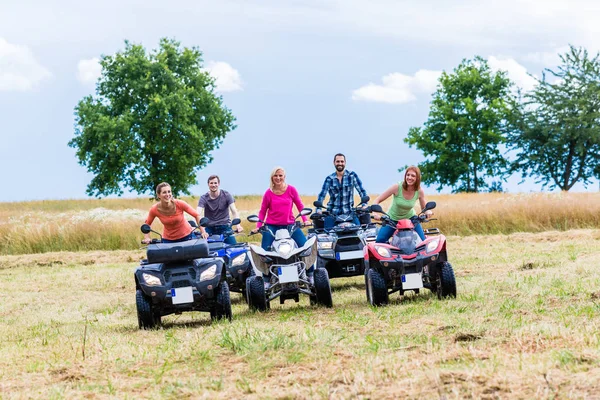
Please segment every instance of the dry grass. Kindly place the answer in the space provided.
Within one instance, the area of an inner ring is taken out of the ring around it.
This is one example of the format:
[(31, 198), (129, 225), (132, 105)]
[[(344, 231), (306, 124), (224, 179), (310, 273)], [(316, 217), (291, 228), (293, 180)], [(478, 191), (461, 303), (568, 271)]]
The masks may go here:
[(600, 270), (598, 266), (600, 230), (590, 230), (462, 237), (449, 237), (448, 250), (457, 275), (459, 296), (456, 300), (439, 301), (427, 292), (402, 299), (393, 295), (390, 307), (372, 308), (367, 305), (361, 278), (333, 280), (334, 309), (311, 308), (305, 298), (298, 304), (275, 305), (267, 314), (251, 313), (234, 293), (234, 321), (211, 324), (206, 313), (190, 313), (165, 318), (165, 328), (153, 331), (137, 330), (132, 271), (142, 251), (58, 253), (0, 256), (0, 280), (4, 289), (0, 311), (0, 398), (312, 398), (488, 398), (566, 398), (600, 398)]
[[(60, 251), (75, 251), (136, 249), (142, 236), (139, 232), (139, 227), (143, 222), (152, 203), (147, 198), (128, 199), (40, 201), (16, 203), (0, 203), (0, 254), (24, 254)], [(435, 200), (439, 204), (434, 216), (439, 219), (431, 224), (449, 235), (505, 234), (517, 232), (536, 232), (600, 227), (600, 193), (538, 193), (534, 194), (467, 194), (428, 196), (428, 200)], [(247, 233), (253, 226), (244, 219), (250, 214), (258, 212), (261, 200), (260, 196), (239, 196), (236, 201)], [(311, 205), (316, 196), (302, 196), (306, 205)], [(184, 198), (190, 205), (197, 205), (197, 198)], [(158, 221), (153, 225), (158, 231), (162, 229)], [(245, 241), (249, 239), (242, 235), (238, 240)], [(389, 204), (389, 200), (384, 205), (385, 209)]]

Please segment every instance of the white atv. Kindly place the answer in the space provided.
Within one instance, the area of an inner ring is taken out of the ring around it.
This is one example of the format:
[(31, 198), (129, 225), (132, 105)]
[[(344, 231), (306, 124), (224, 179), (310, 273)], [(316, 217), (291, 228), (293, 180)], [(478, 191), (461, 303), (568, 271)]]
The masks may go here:
[[(270, 308), (270, 302), (279, 296), (280, 304), (284, 304), (285, 300), (292, 299), (298, 302), (300, 293), (310, 296), (310, 304), (320, 304), (326, 307), (332, 307), (332, 296), (327, 269), (321, 268), (315, 269), (313, 277), (307, 274), (307, 270), (314, 265), (317, 257), (317, 244), (315, 235), (308, 239), (304, 246), (298, 247), (292, 236), (296, 229), (300, 229), (300, 223), (296, 222), (287, 229), (277, 230), (274, 236), (274, 241), (268, 252), (259, 246), (250, 245), (251, 262), (256, 270), (263, 275), (247, 277), (246, 286), (247, 301), (250, 309), (264, 311)], [(264, 235), (272, 235), (271, 231), (263, 225), (258, 232)], [(312, 213), (311, 208), (304, 208), (296, 218)], [(256, 215), (250, 215), (247, 220), (254, 223), (262, 221)]]

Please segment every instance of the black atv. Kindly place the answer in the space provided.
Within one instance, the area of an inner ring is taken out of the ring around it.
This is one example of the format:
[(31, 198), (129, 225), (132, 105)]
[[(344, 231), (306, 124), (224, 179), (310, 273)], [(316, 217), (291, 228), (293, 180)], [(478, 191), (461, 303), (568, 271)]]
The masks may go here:
[[(318, 248), (317, 268), (326, 268), (330, 278), (356, 276), (364, 275), (364, 248), (367, 242), (374, 241), (377, 234), (376, 224), (371, 223), (370, 209), (367, 205), (370, 196), (364, 196), (359, 204), (353, 209), (352, 213), (335, 216), (325, 210), (319, 213), (314, 213), (310, 217), (315, 227), (309, 230), (309, 237), (316, 235)], [(323, 204), (316, 200), (313, 205), (318, 208), (322, 208)], [(356, 224), (355, 215), (360, 224)], [(329, 218), (329, 224), (326, 223)]]
[[(153, 239), (152, 243), (146, 247), (147, 259), (141, 261), (140, 265), (134, 272), (138, 321), (140, 329), (151, 329), (161, 324), (161, 317), (172, 314), (179, 314), (185, 311), (204, 311), (210, 313), (211, 319), (218, 320), (226, 318), (231, 321), (232, 315), (229, 288), (226, 278), (222, 259), (218, 257), (210, 257), (207, 241), (203, 239), (193, 239), (188, 241), (173, 243), (162, 243), (157, 239)], [(154, 232), (149, 225), (145, 224), (140, 229), (145, 234)]]

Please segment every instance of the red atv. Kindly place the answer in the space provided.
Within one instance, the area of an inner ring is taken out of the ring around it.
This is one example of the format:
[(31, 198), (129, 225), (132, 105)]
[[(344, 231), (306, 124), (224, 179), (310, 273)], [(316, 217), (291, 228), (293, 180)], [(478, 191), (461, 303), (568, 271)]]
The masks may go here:
[(396, 222), (384, 213), (380, 205), (371, 205), (371, 211), (384, 214), (381, 218), (382, 224), (396, 228), (389, 244), (369, 242), (365, 248), (365, 278), (367, 299), (372, 306), (380, 306), (389, 303), (389, 294), (399, 292), (401, 296), (407, 291), (412, 290), (417, 294), (421, 288), (427, 288), (436, 293), (439, 299), (447, 297), (456, 297), (456, 283), (453, 268), (447, 260), (446, 245), (446, 237), (436, 228), (426, 230), (426, 239), (422, 241), (414, 229), (414, 223), (428, 222), (425, 212), (436, 207), (436, 202), (428, 202), (420, 214), (407, 219)]

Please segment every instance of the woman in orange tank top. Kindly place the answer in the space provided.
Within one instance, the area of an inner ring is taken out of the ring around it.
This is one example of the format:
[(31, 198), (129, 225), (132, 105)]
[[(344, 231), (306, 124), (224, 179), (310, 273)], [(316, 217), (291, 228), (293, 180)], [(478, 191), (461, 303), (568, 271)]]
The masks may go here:
[[(168, 183), (164, 182), (157, 185), (156, 192), (159, 202), (152, 206), (145, 223), (151, 225), (155, 218), (159, 219), (164, 227), (162, 238), (163, 243), (179, 242), (192, 239), (193, 237), (192, 233), (194, 229), (186, 220), (184, 216), (184, 212), (194, 217), (203, 237), (208, 236), (203, 227), (200, 227), (199, 216), (197, 211), (184, 201), (174, 199), (172, 195), (172, 190)], [(150, 243), (151, 241), (149, 234), (145, 234), (144, 243)]]

